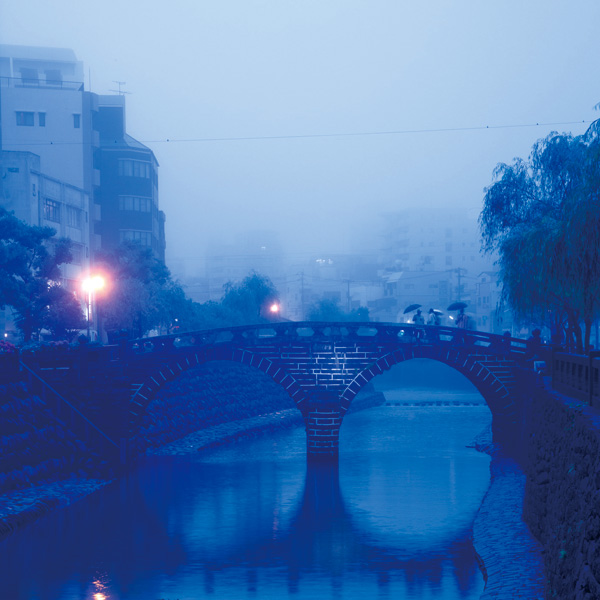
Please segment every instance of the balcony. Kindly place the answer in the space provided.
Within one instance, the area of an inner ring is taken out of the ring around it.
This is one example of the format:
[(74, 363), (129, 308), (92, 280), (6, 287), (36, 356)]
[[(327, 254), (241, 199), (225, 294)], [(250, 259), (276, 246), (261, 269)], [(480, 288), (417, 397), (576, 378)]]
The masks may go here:
[(79, 82), (56, 80), (44, 80), (37, 78), (22, 78), (0, 77), (0, 87), (5, 88), (28, 88), (50, 90), (58, 90), (83, 91), (84, 82)]

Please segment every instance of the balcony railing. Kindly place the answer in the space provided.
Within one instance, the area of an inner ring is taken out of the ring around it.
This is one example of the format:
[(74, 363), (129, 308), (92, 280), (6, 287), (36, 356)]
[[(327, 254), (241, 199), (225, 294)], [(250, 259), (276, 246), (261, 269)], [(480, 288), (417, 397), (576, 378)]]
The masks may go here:
[(29, 88), (51, 90), (60, 90), (83, 91), (84, 86), (83, 82), (56, 80), (50, 80), (35, 78), (22, 78), (0, 77), (0, 86), (3, 88)]

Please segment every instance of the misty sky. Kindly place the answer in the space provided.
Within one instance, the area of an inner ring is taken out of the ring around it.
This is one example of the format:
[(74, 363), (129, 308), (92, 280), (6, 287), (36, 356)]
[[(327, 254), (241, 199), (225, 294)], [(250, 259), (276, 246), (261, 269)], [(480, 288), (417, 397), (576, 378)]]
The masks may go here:
[(553, 130), (583, 133), (584, 124), (481, 130), (360, 136), (224, 141), (192, 141), (197, 139), (421, 130), (586, 121), (600, 117), (593, 108), (600, 100), (600, 4), (599, 0), (406, 1), (294, 0), (251, 1), (153, 0), (2, 0), (0, 4), (0, 41), (4, 43), (72, 48), (91, 78), (91, 90), (100, 94), (116, 89), (115, 80), (127, 82), (127, 131), (153, 149), (160, 164), (160, 203), (167, 216), (167, 262), (176, 258), (204, 256), (207, 241), (228, 241), (245, 229), (276, 229), (285, 247), (296, 256), (316, 250), (351, 251), (375, 248), (382, 213), (413, 205), (435, 213), (434, 207), (444, 205), (479, 211), (485, 186), (490, 184), (494, 165), (528, 153), (533, 142)]

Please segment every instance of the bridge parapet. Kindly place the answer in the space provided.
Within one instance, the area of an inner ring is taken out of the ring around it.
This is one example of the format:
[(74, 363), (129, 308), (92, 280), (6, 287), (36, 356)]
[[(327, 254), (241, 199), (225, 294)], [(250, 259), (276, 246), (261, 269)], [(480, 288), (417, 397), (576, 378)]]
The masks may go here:
[(166, 349), (175, 348), (224, 344), (260, 345), (266, 341), (271, 345), (295, 340), (301, 342), (326, 340), (331, 342), (344, 340), (353, 342), (375, 340), (382, 342), (389, 341), (412, 344), (426, 340), (450, 344), (466, 344), (492, 350), (494, 354), (504, 352), (513, 355), (524, 355), (526, 351), (526, 341), (483, 332), (438, 326), (420, 326), (405, 324), (370, 322), (361, 323), (317, 322), (308, 322), (291, 322), (231, 327), (182, 333), (128, 341), (126, 346), (129, 353), (152, 352), (162, 352)]
[(552, 353), (552, 387), (562, 393), (583, 401), (594, 407), (600, 407), (600, 351), (593, 351), (586, 355), (576, 355), (560, 352)]

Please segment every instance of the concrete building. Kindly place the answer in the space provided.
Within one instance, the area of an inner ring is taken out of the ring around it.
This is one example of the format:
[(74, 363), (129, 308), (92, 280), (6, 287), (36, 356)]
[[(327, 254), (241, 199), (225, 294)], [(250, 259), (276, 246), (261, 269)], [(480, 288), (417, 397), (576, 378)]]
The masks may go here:
[(94, 175), (92, 164), (93, 147), (98, 141), (98, 135), (93, 133), (92, 124), (91, 97), (83, 89), (83, 64), (77, 60), (73, 51), (66, 49), (0, 45), (0, 150), (29, 151), (39, 156), (42, 170), (46, 175), (84, 190), (91, 195)]
[(31, 225), (51, 227), (56, 230), (58, 237), (66, 237), (72, 240), (73, 263), (62, 266), (63, 283), (70, 291), (77, 291), (83, 274), (88, 271), (90, 254), (89, 249), (89, 196), (84, 190), (41, 173), (39, 156), (29, 152), (2, 152), (2, 204), (8, 211), (13, 211), (16, 217)]
[(90, 204), (86, 216), (89, 250), (92, 261), (97, 249), (114, 249), (121, 240), (132, 239), (152, 248), (156, 257), (165, 262), (164, 214), (158, 209), (158, 163), (152, 151), (126, 133), (124, 96), (102, 96), (84, 90), (83, 62), (78, 61), (73, 51), (68, 49), (0, 45), (0, 151), (31, 152), (39, 157), (38, 172), (62, 184), (81, 190), (88, 196)]
[(158, 162), (150, 149), (126, 133), (125, 106), (125, 96), (96, 96), (94, 126), (99, 135), (99, 146), (95, 149), (94, 164), (100, 173), (99, 183), (94, 189), (94, 231), (98, 246), (104, 250), (112, 250), (125, 240), (132, 240), (151, 248), (158, 259), (165, 263), (165, 214), (158, 207)]

